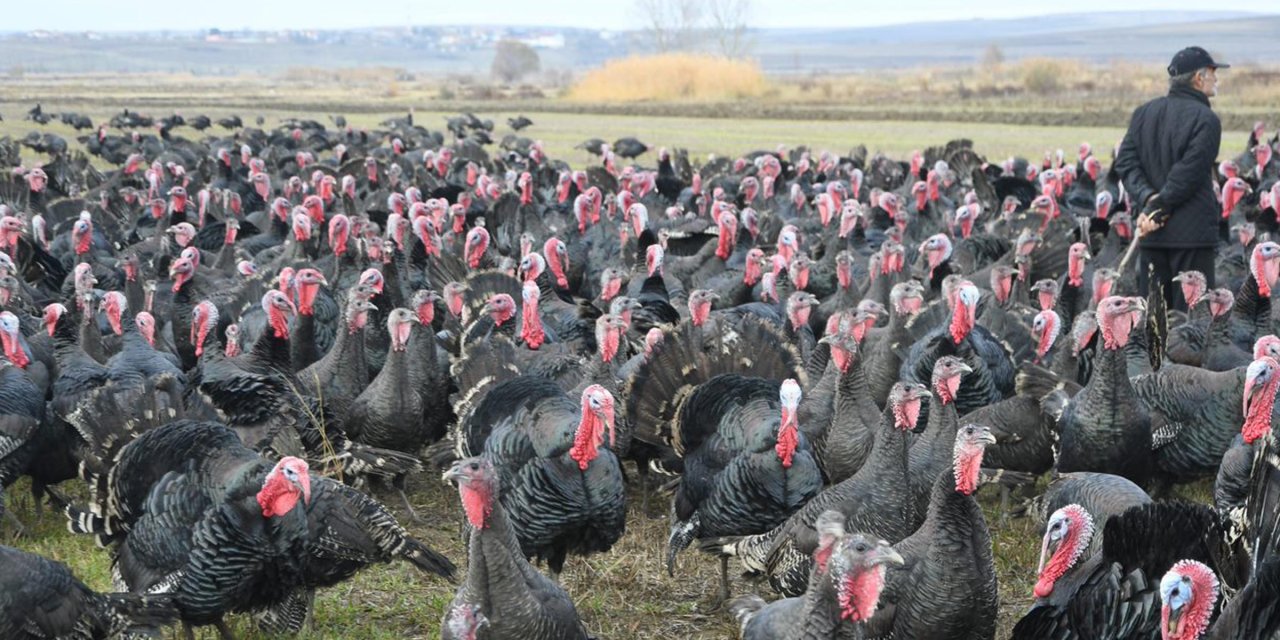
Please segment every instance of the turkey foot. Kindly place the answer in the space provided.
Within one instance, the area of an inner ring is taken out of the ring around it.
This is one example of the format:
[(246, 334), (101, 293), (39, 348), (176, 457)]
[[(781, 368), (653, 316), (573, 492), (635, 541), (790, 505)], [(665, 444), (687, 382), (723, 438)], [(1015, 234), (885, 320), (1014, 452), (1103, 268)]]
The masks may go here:
[(409, 520), (415, 524), (423, 525), (424, 521), (418, 515), (415, 509), (413, 508), (407, 495), (405, 487), (407, 475), (403, 474), (393, 478), (392, 485), (399, 494), (403, 502), (408, 515)]
[(7, 510), (3, 510), (3, 519), (11, 522), (14, 528), (14, 531), (12, 539), (15, 540), (25, 535), (25, 527), (15, 514)]

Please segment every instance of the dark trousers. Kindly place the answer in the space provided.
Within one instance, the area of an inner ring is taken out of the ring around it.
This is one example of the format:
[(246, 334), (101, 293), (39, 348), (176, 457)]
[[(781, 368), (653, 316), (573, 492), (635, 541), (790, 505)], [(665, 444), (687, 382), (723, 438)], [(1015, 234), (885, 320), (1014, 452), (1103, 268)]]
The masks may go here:
[(1203, 272), (1210, 290), (1215, 287), (1215, 248), (1140, 248), (1140, 257), (1138, 279), (1140, 293), (1144, 298), (1149, 293), (1149, 268), (1151, 281), (1164, 287), (1163, 293), (1169, 309), (1187, 310), (1187, 306), (1181, 290), (1171, 279), (1180, 273), (1193, 270)]

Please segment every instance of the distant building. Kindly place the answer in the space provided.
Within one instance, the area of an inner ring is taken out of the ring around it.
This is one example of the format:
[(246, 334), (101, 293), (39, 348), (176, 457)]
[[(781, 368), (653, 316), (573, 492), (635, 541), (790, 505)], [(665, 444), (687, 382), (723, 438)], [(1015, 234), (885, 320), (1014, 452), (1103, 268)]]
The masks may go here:
[(535, 49), (563, 49), (567, 43), (563, 33), (550, 33), (520, 38), (517, 40)]

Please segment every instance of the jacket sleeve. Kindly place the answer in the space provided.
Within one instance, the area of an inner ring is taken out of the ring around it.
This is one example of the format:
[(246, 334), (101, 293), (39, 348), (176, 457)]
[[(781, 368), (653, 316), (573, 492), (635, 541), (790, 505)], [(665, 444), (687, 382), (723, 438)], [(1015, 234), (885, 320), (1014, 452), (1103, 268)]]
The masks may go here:
[(1219, 150), (1221, 131), (1221, 125), (1217, 116), (1210, 113), (1207, 117), (1198, 118), (1185, 151), (1172, 165), (1160, 194), (1160, 199), (1166, 208), (1175, 208), (1190, 199), (1197, 189), (1202, 187), (1207, 176), (1211, 175)]
[(1126, 190), (1133, 198), (1133, 204), (1139, 211), (1155, 191), (1144, 172), (1139, 154), (1139, 142), (1137, 138), (1136, 130), (1144, 115), (1144, 109), (1141, 107), (1132, 114), (1129, 127), (1124, 137), (1116, 157), (1115, 168), (1119, 174)]

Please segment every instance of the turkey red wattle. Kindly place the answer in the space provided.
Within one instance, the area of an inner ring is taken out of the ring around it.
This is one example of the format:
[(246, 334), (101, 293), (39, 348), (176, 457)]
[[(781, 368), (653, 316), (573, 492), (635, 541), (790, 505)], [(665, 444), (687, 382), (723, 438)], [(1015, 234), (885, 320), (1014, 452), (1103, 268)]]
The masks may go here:
[(1160, 594), (1162, 602), (1161, 629), (1163, 640), (1198, 640), (1208, 627), (1218, 598), (1219, 584), (1217, 578), (1209, 567), (1195, 560), (1183, 560), (1176, 563), (1162, 578), (1160, 584)]
[(622, 317), (609, 314), (605, 314), (596, 320), (596, 337), (601, 360), (605, 363), (611, 362), (616, 356), (620, 347), (621, 337), (625, 331), (628, 323)]
[(543, 247), (546, 262), (559, 288), (568, 288), (569, 284), (567, 280), (566, 271), (568, 264), (567, 248), (562, 240), (553, 237), (548, 239)]
[(763, 266), (765, 258), (762, 250), (758, 248), (753, 248), (748, 253), (744, 265), (743, 283), (748, 286), (754, 286), (761, 278), (763, 274)]
[(1138, 323), (1145, 308), (1145, 301), (1140, 298), (1128, 298), (1120, 296), (1111, 296), (1102, 300), (1097, 311), (1099, 328), (1101, 329), (1105, 348), (1109, 350), (1115, 350), (1123, 348), (1128, 343), (1132, 330)]
[(1046, 309), (1039, 312), (1033, 322), (1033, 326), (1036, 336), (1036, 363), (1042, 361), (1048, 354), (1055, 343), (1060, 331), (1061, 320), (1057, 313), (1051, 309)]
[(496, 327), (501, 326), (512, 319), (515, 314), (515, 303), (509, 294), (496, 294), (489, 299), (485, 305), (485, 309), (492, 319)]
[(602, 275), (601, 292), (600, 297), (603, 301), (608, 302), (618, 295), (621, 289), (622, 282), (621, 275), (616, 272), (616, 270), (606, 269)]
[(1013, 283), (1013, 278), (1014, 272), (1010, 270), (1004, 270), (996, 269), (992, 271), (991, 281), (993, 292), (998, 302), (1002, 304), (1006, 304), (1011, 296)]
[(721, 215), (718, 225), (719, 231), (717, 242), (717, 247), (715, 253), (716, 257), (722, 260), (727, 260), (732, 253), (737, 240), (738, 224), (737, 218), (731, 213), (727, 212)]
[(689, 307), (692, 324), (699, 327), (703, 325), (709, 317), (713, 300), (716, 296), (712, 292), (702, 291), (690, 296)]
[(224, 355), (229, 358), (237, 356), (241, 354), (239, 326), (233, 323), (226, 328), (225, 333), (226, 343), (224, 349)]
[(586, 470), (589, 465), (599, 454), (598, 448), (603, 444), (606, 426), (609, 433), (609, 442), (611, 446), (615, 441), (614, 400), (611, 394), (600, 385), (591, 385), (582, 393), (582, 417), (574, 436), (574, 442), (570, 450), (570, 457), (577, 462), (580, 470)]
[(103, 312), (107, 319), (112, 331), (116, 335), (122, 335), (123, 331), (123, 324), (122, 319), (124, 310), (127, 305), (124, 295), (119, 292), (113, 291), (105, 294), (102, 305)]
[(270, 179), (266, 173), (257, 173), (250, 178), (255, 192), (261, 198), (265, 200), (270, 196), (271, 188)]
[(524, 171), (520, 176), (517, 182), (520, 189), (520, 204), (525, 205), (532, 204), (533, 200), (532, 177), (530, 173)]
[(1264, 242), (1255, 246), (1250, 261), (1250, 271), (1257, 284), (1259, 295), (1266, 298), (1270, 298), (1272, 289), (1280, 275), (1280, 244), (1273, 242)]
[(851, 346), (838, 339), (834, 339), (830, 341), (830, 354), (833, 362), (842, 374), (847, 373), (853, 361), (853, 355), (849, 349)]
[(802, 255), (791, 262), (788, 267), (787, 272), (790, 279), (795, 288), (799, 290), (807, 289), (810, 275), (810, 261)]
[(280, 460), (266, 477), (262, 488), (256, 496), (264, 518), (283, 516), (293, 510), (300, 498), (306, 504), (310, 504), (311, 494), (309, 468), (304, 460), (290, 456)]
[(481, 260), (488, 246), (490, 239), (488, 232), (482, 227), (474, 227), (468, 232), (466, 237), (465, 260), (469, 268), (474, 269), (478, 268)]
[(1229, 179), (1223, 186), (1221, 195), (1222, 205), (1221, 215), (1223, 219), (1228, 219), (1236, 206), (1251, 189), (1243, 179), (1237, 177)]
[(1261, 181), (1265, 171), (1271, 160), (1273, 155), (1273, 150), (1270, 144), (1265, 142), (1261, 142), (1254, 147), (1255, 164), (1254, 175), (1256, 180)]
[(800, 238), (798, 229), (792, 225), (787, 225), (780, 231), (776, 245), (777, 255), (781, 257), (783, 264), (789, 263), (798, 253)]
[(1033, 591), (1037, 598), (1045, 598), (1052, 594), (1056, 581), (1075, 565), (1088, 547), (1094, 531), (1093, 519), (1087, 511), (1078, 505), (1072, 504), (1061, 508), (1050, 517), (1042, 544), (1037, 581)]
[(321, 285), (327, 283), (322, 274), (314, 269), (304, 269), (296, 275), (297, 281), (298, 313), (305, 315), (314, 315), (314, 302)]
[(842, 576), (839, 583), (838, 596), (842, 619), (857, 622), (869, 620), (875, 613), (885, 582), (886, 566), (881, 564), (860, 570), (851, 571)]
[(1092, 299), (1093, 304), (1096, 308), (1100, 305), (1102, 300), (1110, 296), (1116, 279), (1116, 272), (1111, 269), (1100, 269), (1094, 273), (1092, 285), (1093, 294)]
[(22, 345), (18, 318), (10, 312), (6, 311), (0, 314), (0, 339), (3, 343), (3, 347), (6, 358), (14, 365), (25, 370), (31, 361)]
[(170, 267), (170, 276), (173, 281), (171, 289), (175, 293), (181, 290), (184, 284), (193, 277), (195, 269), (194, 265), (189, 258), (179, 258), (172, 263)]
[(1242, 437), (1247, 444), (1252, 444), (1269, 432), (1272, 425), (1272, 415), (1277, 389), (1280, 384), (1280, 363), (1268, 356), (1262, 356), (1250, 364), (1246, 371), (1243, 394), (1243, 405), (1244, 423), (1242, 427)]
[(949, 327), (949, 333), (956, 345), (964, 340), (973, 329), (976, 324), (977, 305), (981, 295), (976, 288), (971, 285), (965, 285), (957, 289), (956, 298)]
[(978, 488), (980, 471), (985, 447), (995, 444), (996, 440), (987, 426), (965, 425), (957, 436), (953, 453), (953, 469), (956, 491), (964, 495), (972, 495)]
[(954, 402), (957, 396), (961, 382), (962, 376), (965, 369), (971, 371), (971, 368), (965, 366), (964, 369), (958, 369), (954, 371), (939, 371), (935, 373), (933, 384), (934, 393), (935, 393), (943, 405), (949, 404)]
[(297, 314), (297, 309), (293, 304), (283, 293), (273, 290), (263, 296), (262, 306), (268, 317), (268, 324), (272, 327), (274, 336), (278, 339), (288, 339), (290, 332), (289, 319)]
[(1273, 334), (1269, 334), (1261, 337), (1254, 343), (1252, 351), (1254, 360), (1269, 356), (1280, 363), (1280, 338)]
[(908, 390), (908, 397), (894, 403), (893, 411), (895, 422), (895, 427), (901, 430), (907, 430), (914, 429), (920, 414), (922, 404), (921, 399), (925, 395), (920, 395)]
[(916, 211), (924, 211), (927, 204), (927, 191), (928, 187), (924, 181), (918, 181), (914, 183), (911, 191), (915, 199)]
[(545, 341), (545, 334), (538, 308), (540, 293), (536, 282), (526, 281), (523, 286), (522, 297), (521, 326), (521, 338), (527, 348), (537, 350)]
[(798, 407), (802, 394), (800, 387), (794, 379), (787, 379), (782, 384), (780, 388), (781, 415), (780, 424), (776, 439), (775, 451), (783, 467), (788, 469), (792, 466), (794, 454), (799, 444), (797, 415)]

